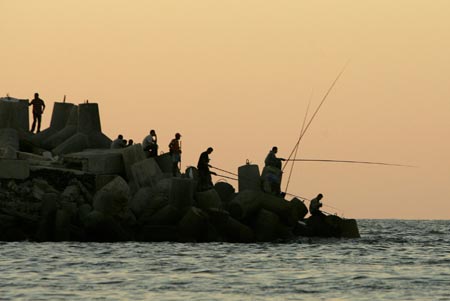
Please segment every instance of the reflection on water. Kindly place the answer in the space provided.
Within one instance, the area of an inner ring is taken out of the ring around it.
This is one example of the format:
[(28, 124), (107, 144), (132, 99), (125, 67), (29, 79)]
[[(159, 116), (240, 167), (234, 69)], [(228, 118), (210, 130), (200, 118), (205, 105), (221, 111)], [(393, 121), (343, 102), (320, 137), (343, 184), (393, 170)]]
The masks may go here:
[(0, 243), (0, 300), (62, 300), (88, 300), (97, 299), (120, 300), (293, 300), (309, 299), (406, 300), (450, 300), (450, 221), (359, 220), (359, 225), (362, 238), (353, 240), (339, 239), (300, 239), (284, 243), (239, 244), (219, 243), (192, 244), (188, 243), (26, 243)]

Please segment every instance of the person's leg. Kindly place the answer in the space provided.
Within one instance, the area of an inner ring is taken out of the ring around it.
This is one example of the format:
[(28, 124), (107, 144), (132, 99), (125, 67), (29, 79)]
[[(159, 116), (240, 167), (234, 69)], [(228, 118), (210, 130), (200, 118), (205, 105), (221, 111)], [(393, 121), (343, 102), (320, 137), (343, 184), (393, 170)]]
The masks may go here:
[(37, 118), (36, 114), (34, 112), (33, 114), (33, 121), (31, 131), (33, 133), (35, 129)]
[(38, 114), (37, 117), (37, 133), (38, 133), (40, 132), (41, 124), (42, 115), (40, 114)]

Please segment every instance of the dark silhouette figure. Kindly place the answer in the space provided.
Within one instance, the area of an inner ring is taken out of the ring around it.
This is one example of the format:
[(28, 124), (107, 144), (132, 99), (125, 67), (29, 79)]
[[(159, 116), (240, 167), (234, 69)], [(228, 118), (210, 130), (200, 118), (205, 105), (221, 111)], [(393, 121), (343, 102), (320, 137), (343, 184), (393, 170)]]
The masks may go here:
[(133, 139), (129, 139), (127, 144), (126, 147), (132, 146), (134, 143)]
[(265, 167), (263, 172), (265, 176), (265, 180), (268, 186), (267, 187), (263, 187), (264, 191), (272, 193), (276, 195), (281, 195), (281, 181), (282, 175), (281, 166), (281, 162), (286, 160), (283, 158), (277, 158), (276, 155), (278, 151), (278, 147), (274, 146), (267, 155), (265, 159)]
[(210, 161), (209, 155), (213, 152), (213, 148), (212, 147), (208, 147), (207, 151), (202, 152), (199, 158), (197, 166), (198, 171), (199, 175), (199, 179), (198, 190), (203, 191), (203, 190), (207, 190), (213, 187), (213, 185), (211, 175), (216, 175), (216, 173), (215, 172), (211, 172), (209, 168), (211, 167), (209, 163)]
[(169, 149), (172, 159), (173, 165), (172, 170), (173, 176), (177, 176), (178, 166), (181, 161), (181, 152), (182, 154), (181, 147), (181, 143), (180, 141), (181, 135), (180, 133), (176, 133), (174, 139), (172, 139), (169, 145)]
[(113, 149), (117, 149), (124, 148), (126, 145), (127, 141), (123, 139), (123, 135), (119, 134), (117, 140), (116, 138), (113, 142), (112, 140), (111, 147), (109, 148)]
[(276, 155), (278, 151), (278, 147), (274, 146), (266, 157), (265, 162), (265, 166), (271, 166), (277, 168), (281, 170), (281, 161), (285, 161), (285, 159), (283, 158), (277, 158)]
[(318, 216), (322, 218), (326, 217), (325, 216), (325, 214), (319, 209), (324, 205), (320, 202), (323, 197), (323, 195), (322, 194), (318, 194), (315, 198), (310, 201), (309, 211), (312, 216)]
[(143, 149), (146, 153), (148, 157), (156, 157), (158, 153), (157, 135), (156, 134), (155, 130), (152, 129), (149, 134), (144, 139), (142, 143)]
[(34, 95), (34, 99), (29, 103), (29, 106), (33, 105), (33, 121), (31, 131), (33, 133), (36, 127), (36, 122), (37, 124), (37, 132), (35, 133), (39, 133), (40, 131), (42, 115), (45, 109), (45, 104), (43, 100), (39, 98), (39, 94), (35, 93)]

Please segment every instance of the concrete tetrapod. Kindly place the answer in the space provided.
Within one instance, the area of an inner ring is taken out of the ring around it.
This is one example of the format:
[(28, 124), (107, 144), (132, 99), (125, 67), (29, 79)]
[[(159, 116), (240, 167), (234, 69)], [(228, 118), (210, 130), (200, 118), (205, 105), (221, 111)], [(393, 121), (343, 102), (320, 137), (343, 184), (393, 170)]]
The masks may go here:
[(239, 192), (246, 190), (261, 191), (261, 182), (259, 169), (258, 165), (254, 164), (246, 164), (244, 165), (239, 167), (238, 170), (238, 186)]
[(186, 178), (171, 178), (171, 188), (169, 194), (169, 204), (178, 208), (182, 210), (191, 206), (194, 202), (194, 187), (195, 183), (192, 179)]
[(43, 147), (49, 150), (53, 149), (68, 139), (72, 136), (77, 132), (78, 120), (78, 107), (74, 105), (71, 109), (65, 125), (62, 129), (48, 137), (44, 137), (44, 140), (39, 144)]
[(50, 127), (38, 133), (32, 137), (32, 141), (38, 146), (42, 146), (42, 142), (63, 129), (67, 124), (70, 115), (72, 111), (76, 106), (71, 103), (67, 103), (55, 102), (53, 108), (50, 125)]
[(196, 206), (202, 209), (217, 208), (221, 209), (223, 206), (219, 195), (215, 189), (209, 189), (209, 190), (198, 192), (195, 193)]
[(244, 219), (252, 214), (257, 212), (261, 207), (261, 203), (259, 197), (262, 193), (260, 192), (249, 190), (245, 190), (236, 195), (236, 196), (229, 204), (228, 209), (231, 215), (232, 216), (237, 219), (240, 220)]
[(186, 212), (182, 219), (180, 220), (178, 224), (180, 240), (185, 241), (205, 241), (207, 236), (208, 219), (208, 215), (200, 209), (195, 207), (190, 207)]
[(29, 126), (28, 100), (24, 99), (18, 99), (10, 97), (0, 98), (0, 128), (11, 128), (25, 132), (28, 132)]
[(51, 150), (53, 153), (58, 155), (80, 151), (87, 148), (109, 148), (112, 141), (101, 132), (101, 128), (98, 104), (94, 103), (87, 103), (85, 104), (80, 104), (78, 108), (77, 133), (72, 136)]

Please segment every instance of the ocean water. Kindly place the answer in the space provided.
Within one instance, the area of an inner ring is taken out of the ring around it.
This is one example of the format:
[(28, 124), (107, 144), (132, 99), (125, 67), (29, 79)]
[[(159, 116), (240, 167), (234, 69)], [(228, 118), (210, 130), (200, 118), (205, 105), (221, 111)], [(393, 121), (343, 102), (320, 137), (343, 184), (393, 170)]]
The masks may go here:
[(237, 244), (221, 243), (61, 243), (0, 242), (0, 300), (450, 300), (450, 221), (376, 220), (358, 220), (362, 239), (308, 239), (302, 238), (282, 243)]

